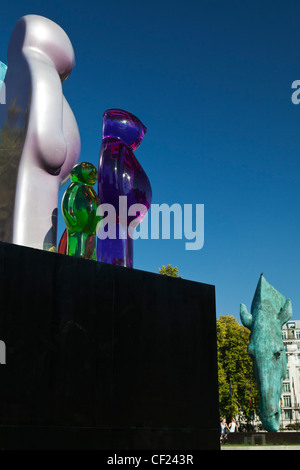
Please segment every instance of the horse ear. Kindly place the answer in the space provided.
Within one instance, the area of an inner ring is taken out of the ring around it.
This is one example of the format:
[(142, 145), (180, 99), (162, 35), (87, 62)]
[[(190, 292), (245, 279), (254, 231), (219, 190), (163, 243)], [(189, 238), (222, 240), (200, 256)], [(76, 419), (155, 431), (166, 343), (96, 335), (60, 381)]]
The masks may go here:
[(240, 304), (240, 317), (243, 325), (246, 327), (251, 330), (252, 320), (252, 315), (248, 312), (246, 307), (244, 304)]
[(292, 307), (291, 300), (289, 299), (287, 299), (284, 305), (281, 309), (278, 315), (282, 326), (288, 321), (291, 319), (292, 315)]

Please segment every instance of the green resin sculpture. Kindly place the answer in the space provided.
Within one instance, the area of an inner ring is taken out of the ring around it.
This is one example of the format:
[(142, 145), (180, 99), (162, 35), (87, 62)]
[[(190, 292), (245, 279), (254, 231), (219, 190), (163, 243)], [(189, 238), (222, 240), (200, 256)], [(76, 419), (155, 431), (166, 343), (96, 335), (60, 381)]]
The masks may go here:
[(62, 201), (62, 210), (63, 216), (67, 229), (67, 254), (73, 256), (80, 257), (92, 260), (96, 260), (96, 231), (97, 225), (101, 217), (96, 214), (97, 208), (100, 203), (99, 199), (93, 187), (97, 180), (98, 176), (96, 167), (89, 163), (79, 163), (72, 169), (70, 174), (71, 182), (64, 195)]
[(243, 325), (251, 330), (248, 348), (248, 352), (253, 360), (253, 367), (258, 387), (260, 399), (259, 414), (264, 428), (268, 431), (278, 431), (280, 424), (280, 399), (282, 391), (282, 385), (286, 375), (286, 356), (282, 339), (282, 326), (292, 317), (292, 307), (290, 299), (286, 300), (284, 296), (268, 283), (265, 278), (261, 274), (251, 306), (251, 315), (247, 310), (245, 305), (241, 303), (240, 310), (240, 315)]

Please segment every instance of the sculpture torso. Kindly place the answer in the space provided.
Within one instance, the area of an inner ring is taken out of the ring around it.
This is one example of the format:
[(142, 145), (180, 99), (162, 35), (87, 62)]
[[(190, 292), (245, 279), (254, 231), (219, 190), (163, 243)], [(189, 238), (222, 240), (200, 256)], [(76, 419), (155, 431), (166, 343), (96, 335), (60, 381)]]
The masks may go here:
[[(109, 138), (103, 140), (100, 156), (99, 165), (98, 193), (101, 203), (110, 203), (115, 207), (118, 218), (119, 196), (127, 196), (127, 208), (134, 204), (143, 204), (148, 210), (150, 206), (152, 194), (149, 180), (142, 167), (136, 158), (131, 148), (120, 140)], [(133, 216), (128, 218), (128, 225), (134, 218)], [(141, 215), (141, 221), (147, 210)]]

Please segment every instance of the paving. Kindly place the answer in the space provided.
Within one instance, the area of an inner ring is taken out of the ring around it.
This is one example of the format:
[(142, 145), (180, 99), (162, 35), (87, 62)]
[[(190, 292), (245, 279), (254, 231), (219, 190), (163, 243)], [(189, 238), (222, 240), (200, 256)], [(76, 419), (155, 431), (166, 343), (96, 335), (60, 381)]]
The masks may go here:
[(246, 451), (253, 450), (265, 450), (269, 451), (278, 450), (284, 451), (282, 450), (296, 450), (300, 451), (300, 445), (271, 445), (265, 446), (261, 445), (251, 446), (241, 446), (235, 445), (237, 446), (223, 445), (225, 446), (221, 446), (221, 450), (228, 450), (233, 451), (238, 450), (236, 451), (244, 450), (248, 450)]

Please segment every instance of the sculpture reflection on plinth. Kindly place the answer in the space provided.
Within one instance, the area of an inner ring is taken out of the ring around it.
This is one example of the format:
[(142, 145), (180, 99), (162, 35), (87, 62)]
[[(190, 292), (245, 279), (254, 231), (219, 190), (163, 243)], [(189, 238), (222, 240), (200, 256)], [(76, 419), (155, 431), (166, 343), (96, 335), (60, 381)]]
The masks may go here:
[[(142, 220), (150, 207), (152, 199), (151, 185), (146, 174), (132, 151), (138, 148), (146, 132), (146, 128), (137, 117), (126, 111), (118, 109), (110, 109), (104, 112), (103, 121), (103, 137), (99, 160), (98, 193), (101, 204), (105, 209), (105, 204), (110, 204), (115, 210), (114, 222), (115, 226), (115, 232), (112, 236), (106, 232), (105, 218), (102, 229), (97, 234), (97, 259), (102, 262), (133, 268), (133, 240), (128, 231), (129, 225), (135, 229)], [(124, 201), (126, 197), (126, 206), (125, 211), (120, 209), (120, 201)], [(128, 215), (126, 208), (133, 209)], [(136, 204), (137, 212), (134, 211)]]
[(97, 214), (97, 209), (99, 205), (99, 199), (93, 187), (97, 180), (97, 170), (94, 165), (85, 162), (79, 163), (72, 169), (70, 176), (71, 182), (64, 195), (62, 201), (62, 210), (63, 216), (67, 229), (67, 241), (66, 254), (92, 260), (96, 260), (96, 229), (100, 218)]
[(261, 274), (251, 306), (251, 313), (248, 312), (245, 305), (241, 303), (240, 310), (240, 315), (243, 325), (251, 330), (248, 349), (249, 354), (253, 359), (253, 366), (259, 392), (260, 400), (260, 418), (264, 427), (268, 431), (278, 431), (280, 424), (280, 418), (281, 414), (280, 405), (280, 399), (282, 391), (283, 381), (286, 376), (286, 356), (282, 339), (282, 326), (292, 317), (292, 307), (290, 299), (286, 300), (284, 296), (268, 283), (265, 278)]

